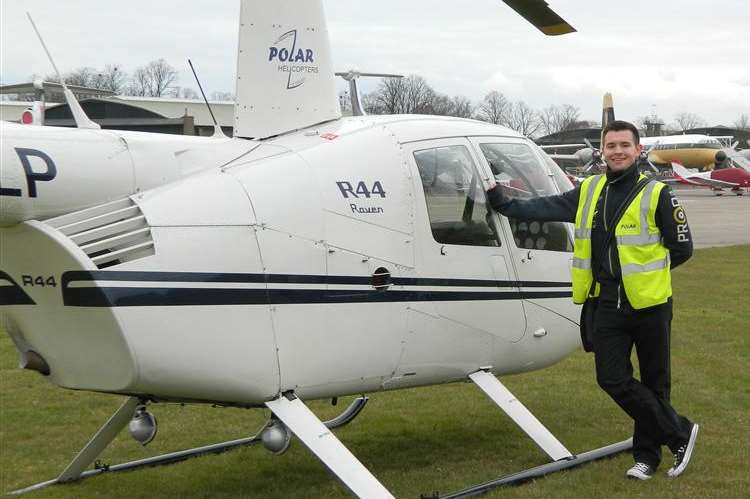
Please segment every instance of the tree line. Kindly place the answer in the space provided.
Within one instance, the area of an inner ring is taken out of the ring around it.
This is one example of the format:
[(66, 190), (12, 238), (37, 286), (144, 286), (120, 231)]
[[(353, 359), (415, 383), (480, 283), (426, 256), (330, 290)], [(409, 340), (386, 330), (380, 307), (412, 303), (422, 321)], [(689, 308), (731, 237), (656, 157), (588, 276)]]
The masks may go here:
[[(476, 105), (464, 96), (448, 96), (435, 91), (421, 76), (412, 75), (399, 79), (383, 79), (376, 90), (363, 96), (363, 105), (369, 114), (435, 114), (475, 119), (508, 127), (526, 136), (535, 137), (556, 133), (561, 131), (601, 126), (598, 121), (581, 119), (579, 107), (569, 104), (553, 105), (540, 109), (534, 109), (522, 100), (513, 101), (497, 90), (491, 90)], [(634, 124), (645, 133), (649, 129), (649, 125), (655, 122), (663, 124), (663, 131), (667, 133), (682, 133), (688, 130), (707, 126), (707, 121), (695, 113), (681, 112), (675, 115), (673, 121), (668, 123), (658, 116), (643, 116), (636, 119)], [(733, 122), (734, 128), (750, 131), (750, 115), (743, 113)]]
[[(451, 116), (475, 119), (508, 127), (526, 136), (536, 137), (568, 130), (600, 126), (597, 121), (584, 120), (578, 107), (570, 104), (554, 105), (535, 110), (522, 100), (511, 100), (498, 90), (491, 90), (476, 104), (465, 96), (457, 95), (451, 96), (438, 92), (421, 76), (413, 74), (403, 78), (386, 78), (381, 81), (375, 91), (362, 96), (364, 108), (370, 114), (425, 114)], [(180, 86), (178, 71), (161, 57), (137, 68), (130, 75), (117, 64), (107, 64), (103, 68), (81, 67), (63, 75), (66, 84), (111, 91), (118, 95), (149, 97), (197, 99), (201, 96), (192, 87)], [(634, 123), (645, 132), (651, 123), (662, 123), (666, 133), (680, 133), (690, 129), (707, 126), (706, 121), (697, 114), (682, 111), (669, 123), (655, 115), (638, 117)], [(231, 101), (236, 98), (231, 92), (213, 91), (208, 98), (215, 101)], [(736, 129), (750, 130), (750, 115), (743, 113), (733, 124)], [(45, 75), (45, 81), (59, 81), (56, 75)], [(341, 96), (342, 107), (349, 107), (349, 101)]]
[[(81, 67), (64, 74), (63, 79), (67, 85), (72, 85), (102, 90), (112, 91), (117, 95), (122, 95), (146, 97), (200, 99), (200, 94), (191, 87), (184, 87), (179, 85), (179, 75), (176, 69), (164, 59), (160, 58), (138, 67), (130, 74), (116, 64), (107, 64), (103, 68)], [(234, 95), (230, 92), (213, 91), (208, 97), (212, 100), (220, 101), (225, 100), (234, 100)], [(44, 81), (56, 82), (60, 80), (56, 74), (48, 74), (43, 77)], [(32, 75), (31, 80), (35, 79), (39, 75)]]
[(566, 130), (592, 126), (597, 124), (580, 118), (580, 109), (572, 105), (554, 105), (538, 110), (532, 108), (523, 100), (513, 101), (497, 90), (489, 91), (480, 102), (475, 104), (465, 96), (451, 96), (435, 91), (424, 78), (418, 75), (412, 75), (402, 78), (387, 78), (382, 80), (374, 92), (363, 95), (363, 105), (368, 114), (431, 114), (476, 119), (508, 127), (526, 136), (539, 136)]

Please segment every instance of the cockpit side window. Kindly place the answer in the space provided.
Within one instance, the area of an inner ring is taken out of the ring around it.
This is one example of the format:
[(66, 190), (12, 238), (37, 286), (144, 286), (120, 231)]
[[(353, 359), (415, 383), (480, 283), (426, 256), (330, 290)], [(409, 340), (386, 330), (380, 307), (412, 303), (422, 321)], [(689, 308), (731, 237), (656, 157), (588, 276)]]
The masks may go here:
[[(536, 154), (526, 143), (484, 143), (479, 145), (492, 170), (497, 183), (501, 185), (506, 196), (510, 198), (525, 199), (558, 194), (572, 187), (569, 182), (564, 182), (559, 177), (559, 168), (551, 169), (551, 166), (540, 162)], [(525, 249), (534, 249), (551, 251), (572, 252), (573, 248), (570, 232), (566, 224), (561, 222), (545, 222), (523, 221), (508, 217), (516, 246)]]
[(422, 183), (433, 237), (438, 243), (475, 246), (499, 246), (499, 240), (491, 227), (484, 191), (475, 165), (466, 146), (448, 146), (415, 151), (414, 155)]

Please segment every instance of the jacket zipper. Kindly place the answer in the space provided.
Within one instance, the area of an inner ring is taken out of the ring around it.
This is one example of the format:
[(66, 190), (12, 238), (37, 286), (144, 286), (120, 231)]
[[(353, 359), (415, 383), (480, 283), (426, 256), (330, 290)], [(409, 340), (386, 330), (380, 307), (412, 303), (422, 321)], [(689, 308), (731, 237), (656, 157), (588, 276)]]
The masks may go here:
[[(607, 224), (607, 201), (608, 197), (609, 183), (605, 189), (604, 203), (603, 210), (604, 210), (603, 217), (604, 224), (606, 232), (610, 231)], [(610, 267), (610, 271), (613, 275), (612, 253), (612, 249), (611, 244), (607, 249), (608, 260)], [(617, 309), (619, 310), (621, 307), (621, 284), (622, 283), (618, 282), (617, 291)]]
[[(606, 186), (605, 193), (604, 202), (603, 211), (604, 209), (603, 218), (605, 228), (605, 232), (609, 232), (606, 213), (607, 213), (607, 205), (609, 185)], [(610, 267), (610, 272), (613, 272), (611, 253), (611, 245), (606, 249), (607, 251), (608, 260)]]

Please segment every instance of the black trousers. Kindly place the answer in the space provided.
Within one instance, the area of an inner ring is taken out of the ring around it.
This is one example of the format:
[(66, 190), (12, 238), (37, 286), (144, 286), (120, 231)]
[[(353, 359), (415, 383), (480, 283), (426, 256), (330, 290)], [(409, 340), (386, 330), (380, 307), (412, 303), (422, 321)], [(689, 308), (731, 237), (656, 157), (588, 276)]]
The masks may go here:
[[(635, 461), (647, 463), (657, 468), (661, 460), (661, 445), (667, 445), (673, 452), (689, 438), (691, 424), (688, 419), (676, 413), (670, 403), (670, 337), (672, 313), (671, 299), (666, 304), (635, 311), (626, 302), (619, 310), (616, 303), (602, 301), (597, 310), (595, 321), (594, 346), (597, 380), (599, 385), (634, 421), (634, 441), (633, 454)], [(633, 366), (630, 359), (633, 346), (635, 346), (640, 372), (641, 381), (633, 378)]]

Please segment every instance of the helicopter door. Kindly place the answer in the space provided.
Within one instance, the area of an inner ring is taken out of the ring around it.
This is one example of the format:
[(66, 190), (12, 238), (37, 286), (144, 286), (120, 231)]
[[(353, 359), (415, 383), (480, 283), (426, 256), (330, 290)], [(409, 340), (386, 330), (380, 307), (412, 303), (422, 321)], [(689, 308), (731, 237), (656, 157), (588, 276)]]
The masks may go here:
[[(498, 338), (511, 342), (519, 340), (524, 334), (525, 320), (510, 262), (507, 244), (499, 232), (500, 228), (495, 217), (488, 213), (484, 187), (470, 143), (464, 137), (413, 143), (407, 150), (413, 161), (417, 220), (415, 227), (418, 243), (416, 268), (419, 275), (419, 283), (431, 300), (413, 304), (415, 308), (429, 307), (450, 324), (467, 330), (465, 340), (471, 335), (493, 343)], [(488, 345), (477, 344), (477, 348), (492, 348)]]
[[(573, 247), (572, 223), (526, 221), (498, 216), (507, 233), (512, 234), (509, 249), (524, 299), (561, 315), (573, 321), (578, 321), (579, 312), (570, 299), (572, 293), (570, 271)], [(506, 196), (513, 198), (525, 199), (559, 194), (573, 187), (560, 168), (535, 145), (526, 139), (490, 137), (478, 138), (469, 139), (481, 155), (482, 169), (493, 174), (497, 183), (501, 185)]]

